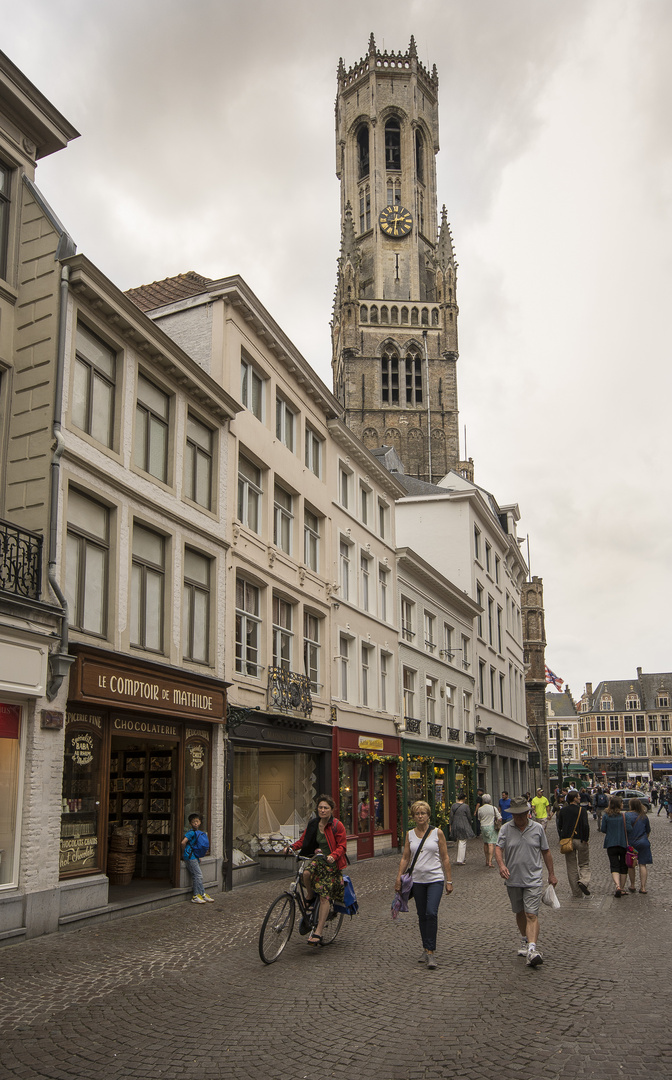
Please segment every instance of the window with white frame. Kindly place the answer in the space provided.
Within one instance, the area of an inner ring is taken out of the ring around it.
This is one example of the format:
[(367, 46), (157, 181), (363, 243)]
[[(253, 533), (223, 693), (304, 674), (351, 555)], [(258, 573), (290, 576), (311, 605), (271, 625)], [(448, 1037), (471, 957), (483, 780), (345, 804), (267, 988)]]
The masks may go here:
[(340, 591), (341, 599), (345, 601), (350, 601), (350, 561), (351, 545), (345, 540), (341, 538), (339, 546)]
[(109, 561), (109, 510), (105, 506), (71, 488), (68, 494), (65, 585), (65, 592), (72, 627), (102, 637), (106, 635)]
[(320, 521), (319, 516), (304, 506), (304, 561), (307, 566), (315, 572), (319, 572)]
[(670, 731), (670, 720), (669, 715), (661, 715), (660, 720), (660, 731)]
[(401, 599), (401, 629), (402, 639), (407, 641), (412, 642), (415, 635), (413, 627), (414, 621), (414, 606), (413, 602), (403, 596)]
[(619, 720), (616, 716), (616, 718), (610, 718), (609, 727), (611, 731), (620, 731), (620, 725)]
[(466, 691), (463, 691), (463, 709), (464, 731), (472, 731), (472, 695)]
[(363, 524), (367, 525), (370, 523), (371, 507), (371, 502), (372, 496), (371, 491), (364, 486), (360, 484), (360, 517)]
[(493, 625), (494, 621), (494, 602), (492, 597), (488, 596), (487, 603), (488, 629), (488, 641), (491, 646), (494, 640), (494, 629)]
[(474, 555), (476, 560), (480, 561), (481, 557), (481, 533), (478, 527), (475, 524), (474, 529)]
[(501, 655), (503, 651), (502, 646), (502, 609), (498, 604), (497, 609), (497, 613), (496, 617), (497, 621), (497, 650)]
[(261, 470), (240, 453), (238, 468), (238, 518), (242, 524), (258, 534), (261, 528), (261, 511), (262, 483)]
[(295, 444), (295, 433), (296, 419), (295, 414), (286, 401), (280, 395), (276, 395), (276, 436), (280, 442), (293, 452)]
[(259, 420), (263, 421), (264, 385), (264, 380), (245, 353), (241, 349), (241, 404)]
[(425, 685), (426, 707), (426, 719), (428, 723), (436, 724), (437, 680), (426, 675)]
[[(634, 732), (634, 721), (632, 716), (624, 716), (624, 732)], [(598, 725), (598, 730), (607, 730), (604, 726), (601, 729)], [(602, 723), (604, 724), (604, 720)]]
[[(481, 584), (477, 582), (476, 591), (476, 596), (477, 602), (482, 608), (483, 606), (484, 591)], [(479, 638), (483, 638), (483, 623), (482, 612), (479, 612), (477, 616), (477, 633)]]
[(444, 658), (449, 661), (453, 659), (454, 639), (454, 629), (451, 625), (444, 622), (443, 627), (443, 646)]
[(187, 547), (184, 558), (182, 633), (184, 659), (197, 663), (209, 663), (210, 600), (210, 583), (211, 559)]
[(274, 544), (287, 554), (291, 554), (292, 548), (293, 508), (293, 500), (292, 495), (279, 485), (275, 483), (274, 492)]
[(305, 433), (305, 466), (319, 478), (322, 476), (322, 466), (323, 440), (306, 424)]
[(372, 647), (366, 644), (362, 644), (361, 649), (361, 671), (360, 694), (362, 706), (367, 707), (371, 705), (371, 667)]
[(188, 413), (187, 420), (185, 461), (185, 486), (184, 493), (186, 498), (209, 510), (212, 508), (213, 443), (213, 434), (212, 430)]
[(166, 542), (164, 537), (145, 527), (135, 523), (133, 527), (130, 611), (130, 639), (133, 646), (161, 654), (164, 648), (165, 568), (166, 564), (165, 551)]
[(601, 757), (606, 756), (607, 752), (607, 742), (606, 738), (602, 737), (597, 737), (597, 755)]
[(166, 484), (168, 477), (168, 461), (170, 397), (141, 374), (138, 374), (137, 385), (136, 420), (134, 446), (134, 464), (140, 469)]
[(387, 539), (389, 532), (389, 506), (385, 503), (379, 500), (378, 505), (378, 528), (379, 534), (382, 539)]
[(381, 651), (380, 656), (380, 707), (382, 711), (388, 711), (388, 678), (390, 669), (391, 659), (390, 654)]
[(235, 644), (235, 668), (238, 673), (258, 678), (261, 672), (259, 660), (261, 620), (260, 615), (260, 589), (243, 578), (238, 577), (236, 583)]
[(648, 720), (649, 731), (652, 732), (658, 731), (658, 721), (657, 717), (653, 716)]
[(292, 658), (293, 630), (292, 626), (293, 612), (292, 605), (287, 601), (277, 596), (273, 596), (273, 666), (286, 671), (291, 670)]
[(73, 397), (71, 411), (72, 423), (107, 447), (112, 447), (114, 436), (115, 388), (116, 374), (116, 352), (79, 321), (76, 330), (76, 348), (73, 378)]
[(345, 701), (349, 701), (349, 670), (350, 648), (350, 639), (342, 633), (339, 637), (340, 684), (341, 699)]
[(487, 540), (485, 543), (485, 567), (487, 572), (491, 574), (491, 561), (492, 551), (490, 543)]
[(348, 509), (350, 505), (351, 493), (352, 473), (346, 469), (342, 464), (339, 469), (339, 499), (341, 504), (344, 508)]
[(672, 754), (672, 739), (669, 737), (663, 737), (661, 741), (662, 753), (665, 756)]
[(468, 637), (463, 634), (461, 638), (462, 650), (462, 666), (464, 670), (468, 670), (470, 666), (470, 641)]
[(371, 560), (368, 555), (362, 552), (360, 556), (361, 590), (361, 606), (363, 611), (369, 611), (371, 598), (370, 593), (370, 574)]
[(635, 710), (640, 707), (639, 698), (637, 694), (633, 693), (629, 693), (626, 698), (625, 708), (629, 710)]
[(500, 581), (500, 565), (501, 561), (499, 556), (495, 553), (495, 581), (498, 585)]
[(388, 593), (389, 571), (381, 564), (379, 567), (378, 581), (379, 591), (379, 616), (382, 621), (386, 622), (388, 619)]
[(656, 736), (650, 740), (650, 754), (655, 757), (660, 756), (660, 751), (659, 740)]
[(645, 719), (643, 715), (637, 715), (636, 718), (636, 731), (641, 732), (645, 731)]
[(427, 653), (434, 654), (436, 650), (436, 617), (430, 612), (424, 610), (424, 648)]
[(410, 668), (404, 666), (402, 673), (402, 684), (403, 696), (404, 716), (410, 718), (415, 718), (415, 679), (416, 675), (415, 671)]
[(479, 704), (485, 705), (485, 680), (486, 666), (485, 661), (479, 659), (478, 669), (479, 677), (478, 681), (479, 699)]
[(637, 740), (637, 757), (647, 757), (647, 742), (646, 738), (638, 737)]
[(447, 728), (452, 729), (456, 728), (455, 719), (455, 710), (456, 688), (447, 683), (445, 686), (445, 698), (446, 720)]
[(505, 675), (501, 673), (499, 675), (499, 700), (500, 712), (503, 714), (505, 711)]
[(669, 708), (670, 697), (668, 693), (664, 692), (658, 692), (656, 696), (656, 708)]
[(600, 711), (609, 711), (613, 710), (614, 706), (612, 698), (609, 696), (602, 696), (600, 700)]
[(318, 694), (320, 687), (320, 638), (321, 620), (316, 616), (308, 612), (304, 612), (304, 672), (309, 680), (312, 694)]

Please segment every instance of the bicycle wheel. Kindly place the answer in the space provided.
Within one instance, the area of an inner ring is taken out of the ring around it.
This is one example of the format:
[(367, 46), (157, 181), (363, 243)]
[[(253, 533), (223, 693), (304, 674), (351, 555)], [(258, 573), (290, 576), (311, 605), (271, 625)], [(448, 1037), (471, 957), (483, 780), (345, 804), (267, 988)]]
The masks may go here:
[(330, 912), (322, 932), (322, 946), (330, 945), (336, 938), (340, 930), (344, 918), (343, 913), (336, 912), (331, 904)]
[(270, 906), (262, 924), (259, 939), (259, 956), (265, 964), (270, 964), (277, 960), (289, 940), (293, 929), (295, 914), (295, 898), (290, 894), (282, 894)]

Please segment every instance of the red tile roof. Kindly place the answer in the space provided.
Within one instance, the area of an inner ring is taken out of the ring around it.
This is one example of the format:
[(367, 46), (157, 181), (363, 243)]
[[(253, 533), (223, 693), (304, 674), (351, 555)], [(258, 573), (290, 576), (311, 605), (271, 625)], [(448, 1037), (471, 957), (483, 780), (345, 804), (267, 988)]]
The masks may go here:
[(143, 311), (147, 311), (205, 291), (213, 280), (202, 276), (193, 271), (190, 271), (179, 275), (127, 290), (125, 294)]

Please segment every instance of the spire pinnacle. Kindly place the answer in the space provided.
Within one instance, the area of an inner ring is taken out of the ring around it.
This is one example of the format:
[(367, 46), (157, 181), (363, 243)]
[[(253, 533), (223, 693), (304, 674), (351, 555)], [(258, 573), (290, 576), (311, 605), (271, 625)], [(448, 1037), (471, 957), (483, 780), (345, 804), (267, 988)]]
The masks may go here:
[(370, 56), (374, 56), (376, 52), (376, 47), (375, 40), (373, 32), (370, 33), (368, 52)]
[(417, 50), (414, 35), (411, 35), (409, 49), (409, 57), (412, 59), (417, 59)]

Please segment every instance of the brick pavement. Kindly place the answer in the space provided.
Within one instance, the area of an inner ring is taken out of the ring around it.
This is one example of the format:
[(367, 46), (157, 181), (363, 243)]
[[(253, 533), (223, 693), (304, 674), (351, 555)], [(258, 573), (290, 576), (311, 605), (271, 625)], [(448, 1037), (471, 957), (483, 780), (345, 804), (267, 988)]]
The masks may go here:
[(672, 905), (672, 825), (652, 815), (653, 864), (648, 893), (615, 900), (601, 836), (592, 839), (593, 900), (571, 901), (554, 825), (550, 833), (562, 907), (557, 913), (542, 908), (540, 942), (546, 963), (532, 971), (516, 955), (518, 935), (499, 874), (483, 867), (480, 841), (470, 842), (467, 865), (454, 868), (455, 895), (441, 904), (437, 972), (418, 966), (419, 936), (414, 911), (392, 922), (389, 911), (397, 858), (381, 858), (351, 867), (360, 902), (360, 916), (346, 921), (335, 945), (313, 953), (296, 933), (278, 963), (266, 968), (258, 959), (257, 936), (266, 907), (282, 885), (271, 881), (221, 896), (205, 908), (183, 905), (11, 946), (0, 951), (0, 1079), (6, 1080), (159, 1080), (176, 1077), (192, 1080), (304, 1077), (380, 1080), (511, 1080), (577, 1078), (601, 1080), (627, 1070), (661, 1077), (672, 1066), (672, 1039), (664, 998), (672, 961), (668, 919)]

